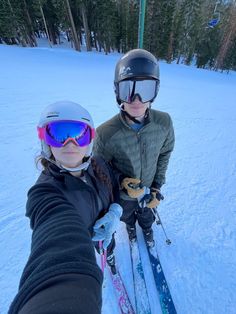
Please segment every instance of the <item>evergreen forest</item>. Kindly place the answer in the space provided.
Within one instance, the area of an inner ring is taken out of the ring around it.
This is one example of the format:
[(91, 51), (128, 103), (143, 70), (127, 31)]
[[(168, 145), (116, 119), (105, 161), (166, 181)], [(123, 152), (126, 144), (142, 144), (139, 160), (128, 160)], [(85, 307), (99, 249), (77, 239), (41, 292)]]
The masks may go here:
[[(48, 39), (50, 45), (60, 45), (62, 40), (68, 41), (75, 50), (80, 51), (83, 43), (88, 51), (92, 50), (103, 51), (107, 54), (114, 51), (125, 52), (131, 49), (137, 48), (138, 42), (139, 10), (140, 0), (0, 0), (0, 44), (17, 45), (33, 47), (37, 46), (37, 38), (44, 37)], [(188, 65), (193, 64), (200, 68), (225, 71), (236, 70), (236, 1), (196, 0), (146, 0), (144, 39), (143, 48), (149, 50), (159, 59), (165, 60), (169, 63), (174, 62)]]

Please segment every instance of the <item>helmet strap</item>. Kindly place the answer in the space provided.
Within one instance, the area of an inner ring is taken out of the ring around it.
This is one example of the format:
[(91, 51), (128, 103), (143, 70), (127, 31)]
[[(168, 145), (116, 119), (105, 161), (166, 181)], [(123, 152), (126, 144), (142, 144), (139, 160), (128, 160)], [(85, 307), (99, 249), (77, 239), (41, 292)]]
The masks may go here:
[(90, 162), (91, 157), (89, 157), (89, 159), (81, 164), (81, 165), (75, 168), (71, 168), (60, 165), (60, 169), (61, 167), (63, 172), (64, 169), (64, 171), (73, 172), (77, 172), (83, 170), (87, 170), (88, 166), (89, 168)]
[(139, 120), (132, 116), (127, 112), (123, 110), (122, 111), (126, 117), (127, 117), (132, 121), (137, 124), (141, 124), (141, 122)]
[[(129, 119), (135, 123), (139, 124), (143, 123), (141, 122), (136, 118), (132, 116), (127, 112), (125, 111), (122, 105), (118, 107), (120, 107), (120, 109), (124, 115), (125, 116), (129, 118)], [(149, 107), (149, 108), (147, 108), (144, 114), (144, 118), (146, 118), (148, 114), (150, 106)]]
[(75, 168), (71, 168), (63, 166), (63, 165), (56, 161), (50, 158), (51, 154), (51, 151), (48, 145), (42, 140), (41, 141), (42, 150), (41, 152), (41, 156), (48, 161), (53, 164), (60, 168), (62, 170), (70, 172), (77, 172), (82, 170), (86, 170), (90, 164), (91, 156), (92, 155), (93, 139), (90, 144), (87, 151), (85, 157), (87, 160), (84, 162), (79, 166)]
[(73, 172), (77, 172), (82, 170), (86, 170), (89, 166), (90, 165), (91, 157), (90, 157), (84, 162), (82, 164), (75, 168), (71, 168), (63, 166), (63, 165), (56, 161), (48, 157), (46, 153), (43, 150), (41, 153), (42, 157), (51, 163), (57, 166), (58, 167), (63, 171)]

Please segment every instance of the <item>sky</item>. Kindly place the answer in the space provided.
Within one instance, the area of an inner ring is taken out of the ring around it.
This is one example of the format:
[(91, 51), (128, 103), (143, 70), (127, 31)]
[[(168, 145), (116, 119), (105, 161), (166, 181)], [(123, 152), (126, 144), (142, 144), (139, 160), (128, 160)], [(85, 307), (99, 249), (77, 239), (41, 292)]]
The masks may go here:
[[(228, 74), (205, 70), (190, 66), (171, 64), (160, 61), (160, 72), (161, 82), (159, 94), (153, 105), (154, 109), (168, 112), (172, 117), (176, 138), (175, 150), (172, 154), (167, 173), (167, 181), (162, 189), (165, 199), (159, 207), (159, 213), (167, 233), (172, 242), (170, 246), (165, 245), (165, 238), (160, 226), (153, 226), (156, 245), (168, 284), (178, 313), (185, 314), (235, 314), (236, 294), (236, 228), (236, 144), (235, 140), (236, 128), (236, 73), (232, 71)], [(89, 110), (97, 126), (119, 112), (115, 99), (113, 87), (114, 66), (122, 54), (114, 53), (108, 55), (96, 52), (77, 52), (67, 47), (49, 48), (42, 42), (38, 48), (28, 48), (0, 45), (0, 123), (1, 127), (0, 140), (1, 144), (0, 187), (0, 313), (5, 314), (18, 289), (19, 280), (30, 251), (31, 232), (28, 219), (24, 216), (27, 192), (40, 174), (35, 165), (35, 158), (40, 152), (40, 145), (37, 136), (36, 128), (41, 111), (50, 103), (61, 100), (69, 100), (77, 102)], [(117, 234), (116, 258), (119, 270), (127, 288), (130, 299), (134, 304), (134, 294), (128, 238), (122, 222)], [(138, 237), (150, 302), (153, 314), (160, 313), (157, 295), (143, 239), (139, 231)], [(103, 314), (119, 313), (110, 277), (105, 273), (103, 296)]]

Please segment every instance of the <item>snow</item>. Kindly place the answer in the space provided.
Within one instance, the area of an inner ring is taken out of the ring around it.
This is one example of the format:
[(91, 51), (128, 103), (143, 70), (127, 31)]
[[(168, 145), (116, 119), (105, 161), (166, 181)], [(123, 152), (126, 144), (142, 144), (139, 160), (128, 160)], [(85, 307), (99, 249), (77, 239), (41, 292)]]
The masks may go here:
[[(159, 213), (168, 236), (173, 241), (170, 246), (166, 246), (164, 234), (160, 226), (154, 226), (154, 233), (160, 258), (178, 313), (185, 314), (234, 314), (236, 301), (236, 228), (236, 145), (235, 141), (236, 127), (236, 74), (217, 73), (185, 66), (160, 62), (161, 76), (161, 88), (153, 108), (169, 112), (173, 119), (176, 136), (176, 146), (171, 158), (167, 174), (167, 183), (162, 189), (165, 199), (159, 207)], [(114, 67), (120, 55), (116, 53), (107, 56), (102, 53), (92, 52), (77, 52), (68, 48), (50, 48), (43, 46), (36, 48), (24, 48), (0, 45), (0, 114), (1, 118), (0, 211), (0, 313), (5, 314), (17, 290), (21, 273), (27, 260), (30, 248), (31, 233), (28, 220), (24, 216), (27, 191), (39, 176), (34, 160), (40, 148), (36, 132), (36, 126), (41, 112), (46, 105), (54, 101), (67, 99), (78, 102), (89, 109), (97, 126), (118, 112), (113, 91), (113, 79)], [(125, 281), (131, 301), (135, 303), (128, 240), (123, 222), (117, 234), (116, 256), (121, 275)], [(142, 237), (139, 234), (141, 256), (144, 262), (144, 267), (152, 313), (160, 313), (156, 291)], [(106, 276), (104, 283), (104, 291), (103, 314), (118, 313), (110, 276)]]

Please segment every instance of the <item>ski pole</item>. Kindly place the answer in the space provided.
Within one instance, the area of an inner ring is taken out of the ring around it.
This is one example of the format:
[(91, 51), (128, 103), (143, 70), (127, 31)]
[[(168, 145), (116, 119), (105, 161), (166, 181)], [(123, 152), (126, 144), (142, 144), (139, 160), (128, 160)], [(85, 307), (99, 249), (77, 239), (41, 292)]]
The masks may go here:
[[(171, 244), (171, 241), (167, 236), (166, 232), (159, 215), (156, 208), (153, 208), (151, 209), (155, 218), (156, 223), (157, 225), (160, 224), (162, 228), (166, 238), (166, 244), (169, 245)], [(142, 199), (139, 203), (139, 207), (143, 209), (145, 208), (147, 203), (151, 201), (152, 197), (151, 194), (149, 194), (147, 193)], [(160, 195), (160, 199), (157, 200), (164, 200), (164, 199), (163, 195), (159, 192)], [(150, 193), (150, 189), (148, 188), (147, 188), (149, 192)], [(137, 188), (136, 186), (135, 188)]]
[(99, 253), (101, 256), (101, 264), (102, 272), (104, 272), (106, 265), (107, 250), (104, 250), (103, 247), (103, 242), (101, 241), (99, 241)]
[(164, 233), (164, 234), (166, 238), (166, 244), (169, 245), (171, 244), (171, 240), (168, 238), (164, 227), (160, 217), (158, 213), (156, 208), (152, 208), (152, 211), (154, 215), (155, 219), (157, 225), (160, 224)]

